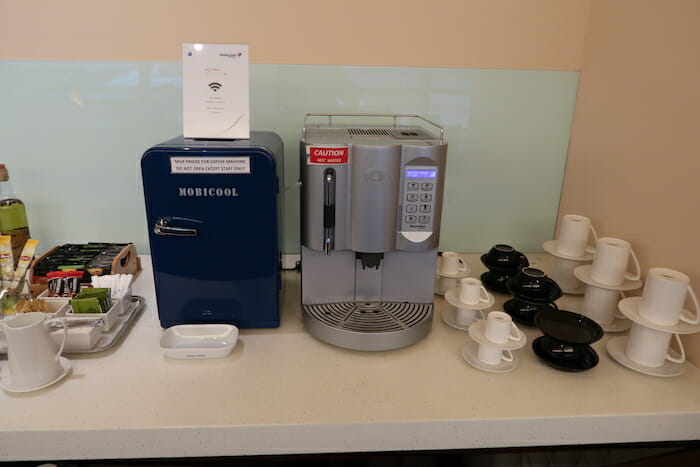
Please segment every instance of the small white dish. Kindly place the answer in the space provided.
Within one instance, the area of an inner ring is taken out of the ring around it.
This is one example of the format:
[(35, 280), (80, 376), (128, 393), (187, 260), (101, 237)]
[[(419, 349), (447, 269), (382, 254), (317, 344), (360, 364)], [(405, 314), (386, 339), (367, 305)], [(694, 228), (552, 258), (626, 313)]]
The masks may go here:
[(518, 363), (518, 356), (512, 353), (513, 361), (508, 361), (502, 360), (501, 362), (495, 365), (485, 363), (478, 358), (478, 350), (479, 344), (473, 340), (469, 339), (465, 346), (462, 349), (462, 356), (465, 361), (477, 369), (488, 372), (497, 373), (502, 373), (511, 371), (517, 367)]
[(485, 330), (487, 322), (485, 319), (480, 321), (476, 321), (470, 325), (468, 330), (471, 338), (478, 344), (485, 344), (505, 350), (516, 350), (523, 347), (527, 343), (527, 339), (524, 333), (518, 329), (521, 338), (517, 340), (509, 340), (503, 343), (494, 342), (488, 339), (485, 335)]
[(586, 284), (605, 289), (623, 291), (634, 290), (642, 287), (643, 283), (641, 280), (630, 280), (626, 279), (622, 284), (615, 286), (600, 283), (594, 280), (590, 274), (592, 264), (579, 266), (574, 269), (574, 274), (578, 279)]
[(459, 301), (459, 297), (460, 287), (455, 287), (450, 289), (445, 292), (444, 296), (447, 302), (451, 305), (458, 308), (473, 310), (483, 310), (491, 307), (495, 304), (495, 299), (493, 295), (487, 292), (488, 298), (488, 302), (485, 303), (469, 304)]
[(577, 257), (567, 255), (563, 254), (558, 251), (558, 239), (548, 241), (543, 244), (543, 249), (548, 253), (553, 256), (564, 259), (575, 261), (588, 261), (592, 260), (594, 256), (594, 252), (586, 252), (583, 256)]
[[(643, 326), (654, 330), (659, 331), (677, 334), (690, 334), (700, 332), (700, 324), (691, 324), (680, 320), (676, 325), (671, 326), (658, 324), (648, 320), (639, 314), (639, 306), (641, 302), (641, 297), (628, 297), (623, 299), (618, 303), (618, 307), (622, 314), (630, 320)], [(683, 312), (689, 315), (689, 311), (684, 309)]]
[(166, 357), (176, 359), (198, 359), (223, 358), (230, 354), (238, 339), (239, 331), (237, 327), (229, 324), (193, 324), (191, 325), (177, 325), (166, 329), (163, 333), (160, 340), (160, 346)]
[[(680, 375), (685, 372), (686, 366), (685, 362), (681, 363), (677, 363), (666, 360), (664, 364), (660, 367), (650, 367), (638, 364), (632, 360), (626, 355), (625, 350), (627, 346), (628, 336), (619, 336), (608, 341), (606, 345), (606, 349), (611, 357), (620, 364), (630, 369), (647, 375), (661, 377), (671, 377)], [(671, 353), (675, 350), (670, 349)]]
[(45, 388), (54, 384), (64, 378), (71, 370), (72, 366), (70, 360), (64, 357), (59, 357), (59, 361), (62, 371), (56, 378), (44, 384), (33, 387), (16, 387), (12, 384), (11, 377), (7, 368), (4, 369), (0, 378), (0, 388), (8, 392), (23, 393), (30, 392)]
[[(470, 325), (475, 321), (479, 319), (484, 319), (483, 311), (478, 310), (468, 310), (470, 311), (474, 311), (474, 319), (467, 321), (459, 321), (457, 318), (458, 310), (454, 309), (450, 309), (442, 311), (442, 320), (448, 325), (458, 330), (467, 331)], [(479, 318), (475, 315), (479, 315), (482, 317)]]

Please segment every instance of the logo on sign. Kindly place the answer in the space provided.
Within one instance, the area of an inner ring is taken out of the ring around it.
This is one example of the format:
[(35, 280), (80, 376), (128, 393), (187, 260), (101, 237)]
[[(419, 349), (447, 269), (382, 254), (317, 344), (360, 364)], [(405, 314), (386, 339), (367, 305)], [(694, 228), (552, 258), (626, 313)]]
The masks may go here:
[(348, 157), (349, 151), (347, 147), (342, 148), (332, 147), (311, 147), (309, 150), (309, 163), (328, 164), (344, 164), (348, 163)]
[(184, 197), (237, 197), (238, 195), (236, 188), (216, 188), (194, 187), (178, 187), (179, 196)]

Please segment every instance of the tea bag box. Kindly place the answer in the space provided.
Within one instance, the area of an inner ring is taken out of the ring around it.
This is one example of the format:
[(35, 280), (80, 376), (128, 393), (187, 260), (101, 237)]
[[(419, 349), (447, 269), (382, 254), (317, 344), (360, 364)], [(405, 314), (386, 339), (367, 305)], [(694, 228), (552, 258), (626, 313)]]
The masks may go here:
[(179, 324), (220, 323), (232, 324), (241, 328), (277, 327), (279, 322), (280, 288), (280, 214), (279, 189), (283, 174), (283, 142), (274, 132), (251, 132), (251, 138), (246, 140), (196, 140), (179, 137), (150, 148), (144, 153), (141, 163), (149, 237), (159, 318), (163, 328)]

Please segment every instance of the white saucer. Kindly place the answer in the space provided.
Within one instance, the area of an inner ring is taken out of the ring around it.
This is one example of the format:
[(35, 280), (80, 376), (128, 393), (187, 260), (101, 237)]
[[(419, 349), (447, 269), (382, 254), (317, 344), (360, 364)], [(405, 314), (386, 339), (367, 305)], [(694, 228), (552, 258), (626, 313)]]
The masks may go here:
[(62, 371), (58, 377), (44, 384), (29, 388), (21, 388), (13, 387), (12, 382), (10, 378), (9, 371), (6, 366), (2, 373), (2, 377), (0, 380), (0, 388), (1, 388), (9, 392), (21, 393), (30, 392), (48, 387), (63, 379), (71, 370), (72, 366), (70, 360), (64, 357), (59, 357), (59, 362), (62, 368)]
[(496, 343), (486, 338), (485, 334), (486, 320), (481, 320), (473, 322), (469, 327), (469, 334), (476, 342), (480, 344), (482, 343), (505, 350), (516, 350), (526, 345), (527, 339), (524, 333), (518, 329), (521, 335), (519, 340), (509, 340), (503, 343)]
[(671, 326), (658, 324), (648, 320), (639, 314), (639, 306), (641, 302), (641, 297), (629, 297), (621, 300), (617, 305), (622, 314), (630, 320), (643, 326), (654, 330), (678, 334), (690, 334), (700, 332), (700, 324), (692, 324), (680, 321), (675, 325)]
[(589, 261), (593, 259), (595, 253), (586, 252), (583, 256), (577, 257), (567, 255), (559, 252), (557, 247), (558, 243), (558, 239), (548, 241), (543, 244), (543, 249), (549, 254), (558, 258), (570, 260), (575, 261)]
[[(467, 323), (462, 323), (458, 321), (456, 317), (458, 311), (454, 309), (449, 309), (442, 312), (442, 320), (448, 325), (458, 330), (467, 331), (470, 325), (476, 321), (484, 318), (475, 318), (474, 320)], [(479, 310), (475, 310), (478, 315)]]
[(596, 281), (590, 276), (590, 272), (592, 265), (584, 265), (574, 268), (574, 274), (578, 279), (586, 284), (605, 289), (623, 291), (632, 290), (640, 288), (644, 283), (640, 280), (630, 280), (626, 279), (622, 284), (615, 286), (600, 283)]
[(620, 364), (632, 370), (652, 376), (665, 377), (671, 377), (680, 375), (686, 370), (686, 363), (676, 363), (667, 360), (663, 366), (659, 367), (650, 367), (638, 364), (627, 357), (625, 351), (629, 337), (627, 336), (621, 336), (609, 340), (605, 346), (610, 356)]
[(491, 307), (495, 304), (495, 299), (493, 295), (487, 292), (488, 298), (488, 302), (484, 303), (474, 304), (469, 304), (459, 301), (459, 294), (460, 288), (456, 287), (450, 289), (445, 292), (444, 296), (448, 303), (454, 307), (472, 310), (483, 310)]
[(471, 270), (469, 267), (467, 270), (452, 274), (442, 273), (437, 269), (436, 270), (436, 277), (442, 277), (446, 278), (459, 279), (467, 277), (471, 274)]
[(512, 354), (513, 360), (509, 362), (502, 360), (499, 364), (493, 365), (485, 363), (478, 358), (478, 348), (479, 344), (472, 340), (470, 338), (462, 350), (462, 356), (466, 362), (476, 368), (487, 372), (502, 373), (511, 371), (517, 367), (518, 363), (517, 355)]

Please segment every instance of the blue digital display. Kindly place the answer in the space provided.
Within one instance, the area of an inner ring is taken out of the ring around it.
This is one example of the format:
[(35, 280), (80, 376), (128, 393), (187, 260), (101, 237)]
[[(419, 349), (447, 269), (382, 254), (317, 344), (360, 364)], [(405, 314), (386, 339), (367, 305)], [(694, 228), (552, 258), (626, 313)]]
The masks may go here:
[(435, 178), (437, 171), (435, 170), (413, 169), (408, 169), (406, 172), (406, 178)]

